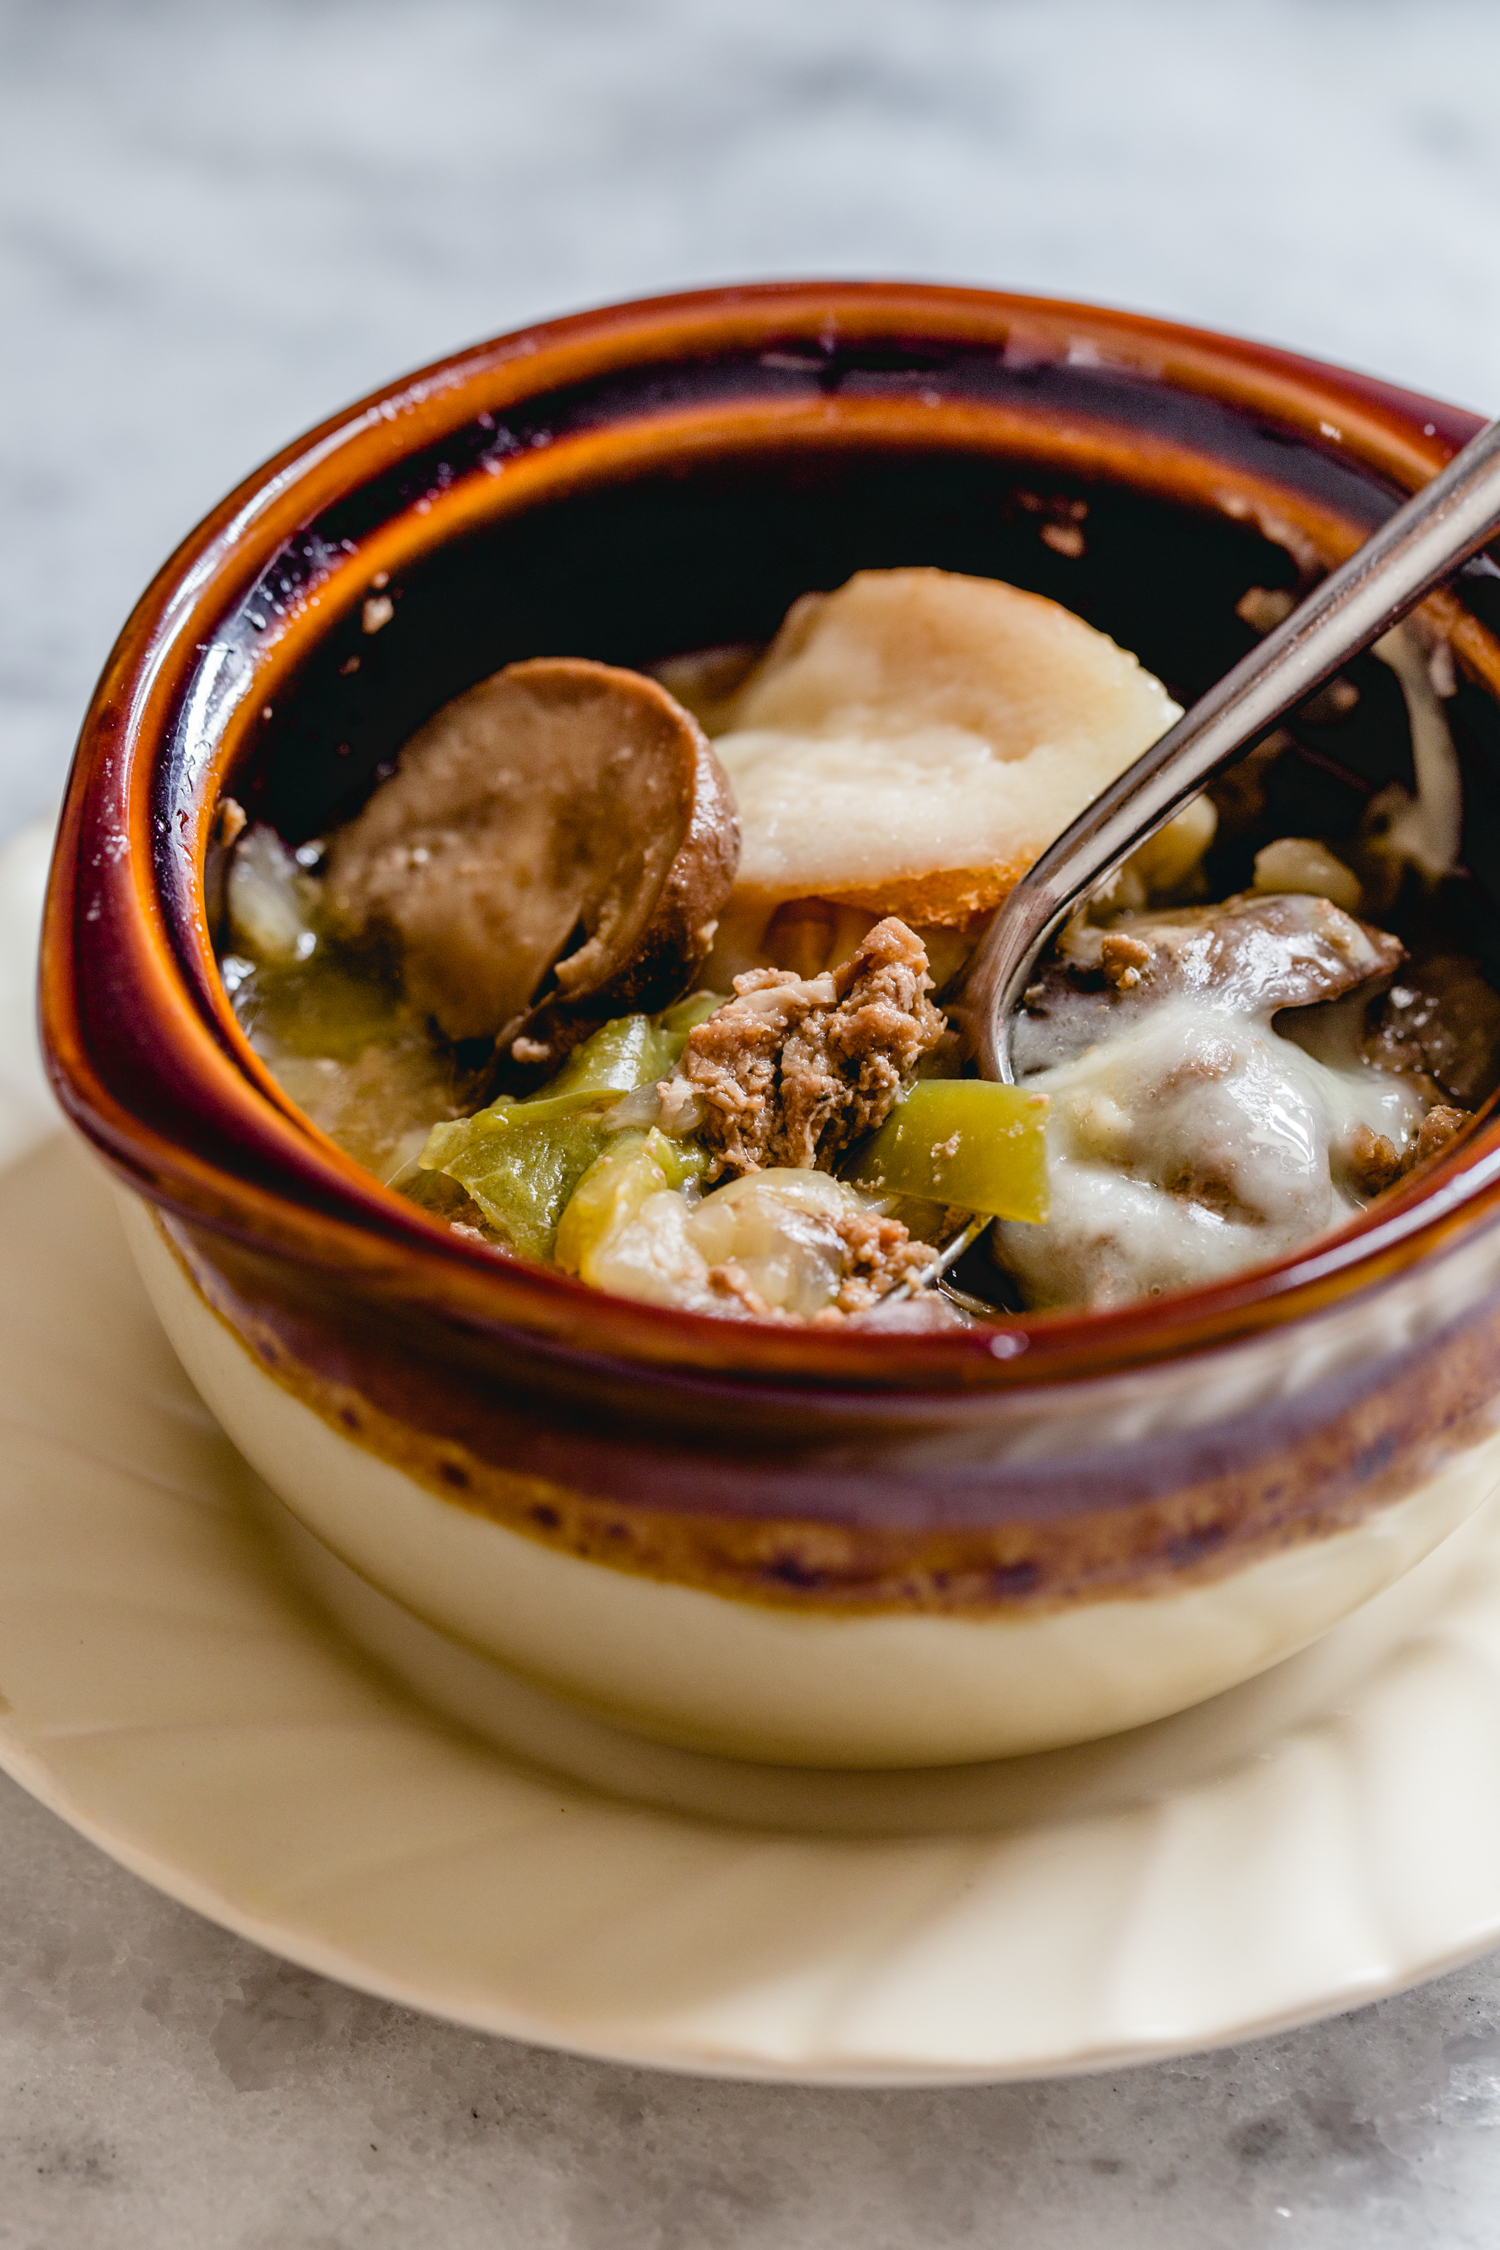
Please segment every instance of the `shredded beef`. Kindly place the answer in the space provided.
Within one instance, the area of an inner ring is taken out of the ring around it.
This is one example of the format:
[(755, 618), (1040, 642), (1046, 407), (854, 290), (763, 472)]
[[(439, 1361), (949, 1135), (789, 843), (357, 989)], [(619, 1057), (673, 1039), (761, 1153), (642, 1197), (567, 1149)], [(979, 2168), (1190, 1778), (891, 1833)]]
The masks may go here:
[(837, 1154), (885, 1120), (922, 1058), (944, 1037), (945, 1020), (927, 997), (931, 985), (925, 948), (907, 925), (892, 916), (878, 923), (840, 967), (808, 979), (779, 970), (757, 970), (734, 979), (735, 997), (691, 1033), (682, 1064), (683, 1079), (702, 1104), (701, 1139), (714, 1155), (714, 1175), (751, 1172), (766, 1166), (830, 1169)]
[(1455, 954), (1427, 952), (1405, 966), (1385, 1001), (1365, 1051), (1376, 1067), (1424, 1075), (1451, 1104), (1472, 1110), (1500, 1083), (1500, 999), (1472, 958)]
[(1371, 1200), (1444, 1149), (1469, 1121), (1469, 1114), (1451, 1105), (1439, 1103), (1427, 1112), (1411, 1145), (1401, 1155), (1387, 1136), (1375, 1134), (1365, 1125), (1355, 1126), (1343, 1154), (1346, 1186), (1363, 1199)]
[(1107, 928), (1077, 920), (1064, 931), (1037, 981), (1028, 989), (1012, 1035), (1012, 1051), (1020, 1076), (1069, 1060), (1165, 997), (1181, 994), (1204, 998), (1233, 1013), (1265, 1017), (1280, 1009), (1313, 1006), (1365, 987), (1373, 994), (1396, 973), (1404, 954), (1400, 940), (1351, 916), (1325, 898), (1301, 893), (1261, 894), (1250, 892), (1213, 906), (1126, 915)]

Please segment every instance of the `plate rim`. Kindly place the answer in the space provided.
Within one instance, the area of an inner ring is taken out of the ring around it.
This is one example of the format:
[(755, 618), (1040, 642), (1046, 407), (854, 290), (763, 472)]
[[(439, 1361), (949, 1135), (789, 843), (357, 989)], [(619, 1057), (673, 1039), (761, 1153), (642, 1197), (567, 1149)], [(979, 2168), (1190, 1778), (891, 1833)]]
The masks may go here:
[(986, 2066), (873, 2066), (867, 2071), (801, 2065), (783, 2069), (748, 2057), (732, 2061), (715, 2055), (564, 2035), (522, 2015), (487, 2006), (450, 2005), (324, 1941), (256, 1915), (164, 1858), (113, 1832), (52, 1782), (34, 1753), (13, 1740), (7, 1719), (0, 1716), (0, 1771), (120, 1866), (175, 1902), (291, 1965), (439, 2022), (594, 2062), (722, 2081), (856, 2091), (917, 2091), (1032, 2082), (1102, 2074), (1225, 2049), (1309, 2026), (1384, 2001), (1480, 1958), (1500, 1941), (1500, 1912), (1490, 1931), (1418, 1966), (1383, 1977), (1346, 1978), (1345, 1989), (1235, 2024), (1209, 2037), (1140, 2039), (1057, 2057)]

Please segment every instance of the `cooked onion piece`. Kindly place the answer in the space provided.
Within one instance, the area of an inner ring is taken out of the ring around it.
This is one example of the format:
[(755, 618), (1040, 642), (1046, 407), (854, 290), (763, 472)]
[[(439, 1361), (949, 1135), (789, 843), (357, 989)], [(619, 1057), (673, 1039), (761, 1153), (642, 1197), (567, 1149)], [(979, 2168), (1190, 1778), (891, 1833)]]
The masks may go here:
[[(517, 1035), (540, 1000), (552, 1019), (572, 1013), (595, 1019), (664, 1006), (687, 988), (706, 953), (734, 874), (738, 848), (733, 802), (721, 768), (695, 720), (656, 681), (585, 659), (539, 659), (510, 666), (445, 706), (406, 745), (397, 771), (331, 844), (327, 896), (336, 923), (354, 935), (377, 931), (395, 939), (407, 998), (453, 1039)], [(551, 1023), (530, 1025), (535, 1061), (544, 1060)]]
[(1136, 659), (1058, 604), (999, 582), (926, 569), (861, 572), (834, 594), (807, 596), (793, 606), (776, 640), (735, 701), (732, 725), (715, 743), (739, 804), (743, 848), (734, 904), (770, 914), (784, 901), (817, 897), (925, 926), (958, 927), (993, 908), (1060, 829), (1179, 716), (1178, 706)]
[(1324, 898), (1351, 915), (1359, 912), (1364, 893), (1358, 876), (1316, 838), (1288, 837), (1274, 840), (1255, 854), (1253, 888), (1264, 893), (1301, 893)]
[(695, 1206), (660, 1188), (620, 1199), (621, 1217), (594, 1233), (577, 1264), (585, 1280), (639, 1300), (727, 1316), (828, 1323), (869, 1312), (903, 1283), (919, 1281), (935, 1257), (931, 1246), (911, 1240), (904, 1225), (885, 1215), (882, 1204), (816, 1169), (770, 1167), (727, 1182)]

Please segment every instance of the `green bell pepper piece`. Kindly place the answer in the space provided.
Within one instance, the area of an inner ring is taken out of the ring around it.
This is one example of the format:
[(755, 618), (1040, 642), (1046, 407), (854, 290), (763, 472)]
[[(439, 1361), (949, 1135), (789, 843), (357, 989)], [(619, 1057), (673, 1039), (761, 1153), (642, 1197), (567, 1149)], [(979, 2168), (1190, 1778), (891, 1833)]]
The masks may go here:
[(1019, 1087), (972, 1079), (917, 1081), (879, 1129), (861, 1147), (843, 1177), (867, 1192), (911, 1195), (1006, 1219), (1039, 1222), (1048, 1216), (1046, 1145), (1047, 1097)]
[(636, 1013), (609, 1021), (571, 1052), (558, 1073), (522, 1105), (536, 1111), (540, 1105), (571, 1102), (575, 1107), (609, 1094), (622, 1095), (662, 1077), (675, 1058), (665, 1053), (666, 1041), (649, 1016)]
[[(695, 1010), (699, 1021), (719, 1002), (701, 995), (657, 1020), (638, 1014), (611, 1020), (573, 1051), (560, 1071), (534, 1095), (519, 1100), (507, 1094), (469, 1118), (438, 1123), (432, 1127), (418, 1161), (423, 1170), (442, 1174), (466, 1190), (491, 1224), (524, 1255), (545, 1260), (553, 1255), (558, 1225), (585, 1174), (598, 1162), (613, 1138), (638, 1143), (639, 1134), (616, 1134), (609, 1120), (622, 1096), (667, 1075), (681, 1052), (691, 1026), (678, 1020)], [(708, 1156), (692, 1142), (677, 1142), (653, 1130), (657, 1186), (680, 1187), (706, 1169)]]
[(602, 1107), (536, 1119), (527, 1116), (525, 1104), (514, 1104), (497, 1115), (485, 1112), (486, 1129), (463, 1140), (452, 1125), (435, 1127), (421, 1158), (424, 1168), (440, 1171), (465, 1189), (491, 1224), (524, 1256), (546, 1261), (551, 1255), (558, 1222), (578, 1183), (610, 1138), (609, 1111)]

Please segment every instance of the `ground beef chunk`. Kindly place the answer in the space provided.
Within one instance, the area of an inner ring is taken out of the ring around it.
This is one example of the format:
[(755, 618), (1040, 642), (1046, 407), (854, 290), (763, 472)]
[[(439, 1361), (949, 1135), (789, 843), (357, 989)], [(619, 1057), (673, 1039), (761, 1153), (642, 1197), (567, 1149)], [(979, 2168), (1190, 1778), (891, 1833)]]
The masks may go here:
[(1468, 1120), (1466, 1113), (1447, 1105), (1440, 1104), (1431, 1109), (1423, 1120), (1416, 1140), (1403, 1165), (1403, 1171), (1412, 1170), (1440, 1152), (1461, 1130)]
[(1342, 1149), (1344, 1182), (1350, 1191), (1363, 1200), (1373, 1199), (1393, 1183), (1401, 1171), (1401, 1158), (1392, 1140), (1363, 1123), (1357, 1123), (1348, 1135), (1346, 1148)]
[(927, 997), (931, 985), (925, 948), (907, 925), (892, 916), (878, 923), (840, 967), (805, 980), (788, 971), (757, 970), (734, 979), (735, 997), (691, 1033), (681, 1066), (683, 1078), (702, 1106), (701, 1138), (714, 1156), (714, 1175), (751, 1172), (766, 1166), (830, 1169), (838, 1154), (885, 1119), (923, 1057), (944, 1037), (945, 1020)]
[(843, 1278), (836, 1301), (839, 1311), (849, 1315), (866, 1310), (904, 1282), (918, 1280), (933, 1263), (938, 1253), (932, 1244), (913, 1240), (903, 1222), (871, 1212), (856, 1212), (836, 1219), (833, 1225), (844, 1247)]

